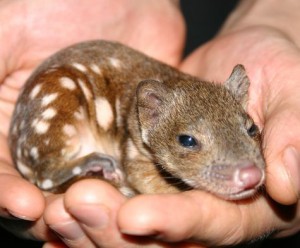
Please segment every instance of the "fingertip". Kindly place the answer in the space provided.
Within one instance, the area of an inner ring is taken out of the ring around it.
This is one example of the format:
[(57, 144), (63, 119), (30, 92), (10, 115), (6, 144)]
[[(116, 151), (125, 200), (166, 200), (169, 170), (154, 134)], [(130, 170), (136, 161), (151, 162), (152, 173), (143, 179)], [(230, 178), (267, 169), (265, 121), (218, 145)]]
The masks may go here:
[(65, 207), (69, 208), (74, 206), (90, 204), (106, 204), (110, 208), (118, 207), (121, 203), (125, 201), (125, 197), (113, 186), (101, 180), (95, 179), (85, 179), (87, 180), (82, 180), (72, 185), (67, 191), (65, 195)]
[(11, 215), (20, 219), (29, 220), (31, 221), (36, 220), (41, 216), (44, 210), (45, 206), (45, 199), (41, 190), (40, 190), (34, 185), (22, 178), (18, 176), (5, 174), (0, 176), (0, 205), (1, 209), (0, 213), (3, 217), (7, 217), (6, 212), (10, 213)]
[(44, 248), (67, 248), (67, 247), (64, 243), (60, 242), (47, 242), (41, 247)]
[(117, 219), (118, 223), (120, 229), (123, 234), (139, 236), (149, 235), (153, 235), (157, 234), (157, 230), (152, 227), (152, 222), (156, 223), (156, 218), (159, 218), (157, 215), (152, 213), (158, 208), (153, 205), (158, 200), (156, 196), (150, 195), (146, 196), (142, 195), (138, 195), (128, 201), (123, 205), (118, 213)]
[(120, 207), (126, 199), (118, 190), (111, 185), (103, 181), (95, 179), (86, 179), (75, 183), (69, 188), (65, 194), (64, 201), (64, 205), (66, 210), (75, 221), (70, 221), (66, 223), (60, 223), (50, 226), (59, 234), (69, 240), (74, 240), (81, 241), (87, 238), (92, 239), (96, 244), (104, 243), (119, 244), (111, 247), (125, 247), (119, 243), (124, 243), (123, 239), (116, 224), (116, 215)]
[(119, 228), (123, 234), (138, 236), (154, 236), (165, 241), (177, 242), (185, 239), (190, 238), (193, 224), (194, 222), (190, 221), (192, 210), (196, 206), (191, 203), (185, 195), (181, 194), (164, 194), (162, 195), (140, 195), (131, 199), (124, 204), (119, 211), (117, 220)]
[(72, 218), (68, 212), (66, 210), (64, 205), (64, 201), (63, 194), (57, 194), (55, 195), (51, 195), (51, 196), (47, 198), (47, 206), (44, 212), (44, 221), (50, 226), (54, 224), (62, 222), (67, 222), (71, 220)]
[(271, 162), (270, 163), (267, 168), (267, 178), (266, 187), (269, 194), (274, 200), (281, 204), (285, 205), (289, 205), (294, 204), (299, 200), (300, 184), (300, 156), (298, 152), (295, 147), (289, 146), (284, 149), (280, 158)]
[[(290, 114), (295, 111), (294, 109), (296, 105), (290, 102), (280, 101), (284, 99), (279, 98), (279, 103), (276, 107), (271, 111), (271, 110), (265, 123), (263, 139), (264, 152), (266, 163), (266, 189), (271, 198), (277, 202), (284, 205), (290, 205), (295, 203), (299, 200), (300, 184), (300, 157), (299, 153), (300, 149), (300, 130), (298, 127), (300, 122), (300, 118), (296, 115)], [(280, 103), (285, 102), (285, 104), (280, 104)]]
[(82, 180), (70, 186), (70, 187), (64, 194), (60, 195), (53, 195), (48, 201), (48, 205), (45, 211), (44, 220), (50, 225), (60, 222), (64, 222), (73, 221), (73, 217), (77, 215), (76, 213), (80, 212), (81, 209), (85, 209), (89, 207), (94, 207), (94, 205), (97, 209), (100, 204), (109, 209), (114, 210), (119, 207), (121, 203), (125, 200), (123, 196), (119, 193), (119, 191), (112, 186), (100, 180), (94, 179), (88, 179), (86, 180)]

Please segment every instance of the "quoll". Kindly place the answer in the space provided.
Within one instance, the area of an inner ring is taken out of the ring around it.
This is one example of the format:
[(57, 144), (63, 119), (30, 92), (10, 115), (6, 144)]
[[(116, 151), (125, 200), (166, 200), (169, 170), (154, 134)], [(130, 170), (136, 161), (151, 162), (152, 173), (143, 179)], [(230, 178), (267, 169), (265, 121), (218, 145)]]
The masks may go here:
[(228, 79), (222, 84), (207, 82), (181, 72), (119, 43), (104, 41), (87, 41), (66, 48), (53, 55), (40, 65), (26, 82), (16, 104), (11, 123), (9, 140), (12, 157), (17, 168), (23, 176), (45, 191), (62, 192), (74, 181), (88, 177), (96, 177), (110, 182), (128, 197), (141, 193), (167, 193), (190, 189), (206, 190), (222, 198), (234, 200), (252, 196), (263, 183), (265, 176), (265, 164), (262, 153), (259, 130), (251, 118), (246, 112), (248, 94), (249, 80), (242, 65), (237, 65)]

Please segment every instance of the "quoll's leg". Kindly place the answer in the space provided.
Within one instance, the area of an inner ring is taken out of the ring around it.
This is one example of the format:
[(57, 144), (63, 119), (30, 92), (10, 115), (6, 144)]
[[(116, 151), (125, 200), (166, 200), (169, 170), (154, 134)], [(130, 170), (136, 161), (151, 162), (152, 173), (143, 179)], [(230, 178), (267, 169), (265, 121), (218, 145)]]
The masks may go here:
[(63, 191), (62, 189), (66, 185), (68, 185), (75, 180), (81, 179), (87, 177), (94, 177), (105, 180), (109, 182), (118, 188), (122, 187), (124, 185), (125, 177), (123, 172), (120, 168), (118, 162), (112, 157), (108, 155), (95, 152), (83, 157), (77, 159), (72, 161), (64, 162), (64, 165), (60, 166), (49, 166), (44, 167), (45, 169), (39, 171), (37, 175), (37, 184), (40, 188), (44, 190), (56, 192)]

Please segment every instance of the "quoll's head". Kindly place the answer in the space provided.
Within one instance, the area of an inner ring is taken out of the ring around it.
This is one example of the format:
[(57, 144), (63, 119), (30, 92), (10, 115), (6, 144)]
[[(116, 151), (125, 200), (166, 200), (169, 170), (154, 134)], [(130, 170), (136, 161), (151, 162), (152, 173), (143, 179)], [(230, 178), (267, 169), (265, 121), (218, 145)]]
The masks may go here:
[(193, 188), (206, 190), (226, 199), (240, 199), (252, 196), (264, 182), (265, 174), (264, 170), (265, 166), (264, 160), (262, 155), (259, 130), (246, 111), (249, 84), (249, 80), (242, 65), (237, 65), (230, 76), (226, 81), (224, 86), (211, 83), (195, 81), (183, 81), (175, 84), (150, 80), (141, 82), (137, 91), (137, 108), (142, 140), (150, 149), (161, 168), (176, 178), (181, 179), (184, 183)]

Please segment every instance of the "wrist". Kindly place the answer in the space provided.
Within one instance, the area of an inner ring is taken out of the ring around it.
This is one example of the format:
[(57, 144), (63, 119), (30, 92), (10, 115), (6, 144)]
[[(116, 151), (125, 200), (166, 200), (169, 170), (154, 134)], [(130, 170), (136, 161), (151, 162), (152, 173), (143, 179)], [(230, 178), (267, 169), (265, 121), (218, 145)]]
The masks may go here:
[(258, 0), (246, 1), (248, 0), (244, 0), (240, 2), (224, 24), (220, 32), (220, 34), (238, 31), (246, 28), (258, 26), (263, 27), (271, 28), (283, 33), (285, 35), (296, 44), (300, 47), (300, 35), (294, 31), (299, 29), (300, 18), (299, 13), (300, 5), (300, 1), (296, 0), (288, 0), (284, 1), (278, 0), (266, 0), (262, 1)]

